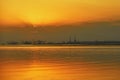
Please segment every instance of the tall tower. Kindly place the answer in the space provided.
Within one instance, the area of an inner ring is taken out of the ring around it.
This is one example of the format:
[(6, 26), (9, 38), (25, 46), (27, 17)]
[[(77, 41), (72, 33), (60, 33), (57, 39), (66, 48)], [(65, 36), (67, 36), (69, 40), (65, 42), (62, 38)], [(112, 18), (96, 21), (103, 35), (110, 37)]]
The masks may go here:
[(76, 43), (77, 42), (76, 37), (75, 35), (74, 37), (74, 43)]
[(71, 37), (70, 35), (69, 37), (69, 41), (67, 42), (71, 43), (72, 42)]

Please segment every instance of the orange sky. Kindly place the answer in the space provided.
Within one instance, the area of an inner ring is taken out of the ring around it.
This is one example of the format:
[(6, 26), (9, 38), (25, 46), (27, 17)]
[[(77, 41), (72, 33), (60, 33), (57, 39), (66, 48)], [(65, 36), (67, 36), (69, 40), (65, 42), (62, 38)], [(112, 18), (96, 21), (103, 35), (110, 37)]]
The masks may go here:
[(107, 20), (111, 20), (120, 19), (120, 0), (0, 0), (0, 24), (11, 24), (22, 23), (39, 24), (45, 24), (62, 23), (81, 22), (88, 21), (92, 21)]

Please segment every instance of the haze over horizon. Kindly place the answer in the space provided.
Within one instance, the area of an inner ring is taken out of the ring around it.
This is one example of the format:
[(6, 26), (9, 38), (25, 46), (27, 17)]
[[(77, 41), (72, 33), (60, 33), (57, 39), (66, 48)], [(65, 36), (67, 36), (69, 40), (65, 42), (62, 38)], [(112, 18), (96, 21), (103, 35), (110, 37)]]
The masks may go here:
[(13, 27), (15, 26), (9, 27), (2, 27), (0, 31), (0, 36), (1, 36), (0, 40), (1, 42), (18, 41), (31, 40), (29, 41), (41, 40), (51, 42), (57, 42), (68, 41), (70, 36), (71, 36), (73, 40), (75, 35), (76, 37), (76, 39), (80, 41), (120, 41), (120, 35), (119, 37), (120, 31), (119, 32), (120, 28), (120, 21), (111, 22), (107, 22), (103, 21), (105, 22), (92, 22), (80, 24), (79, 23), (75, 24), (71, 24), (56, 26), (42, 26), (34, 27), (31, 25), (26, 25), (23, 27)]

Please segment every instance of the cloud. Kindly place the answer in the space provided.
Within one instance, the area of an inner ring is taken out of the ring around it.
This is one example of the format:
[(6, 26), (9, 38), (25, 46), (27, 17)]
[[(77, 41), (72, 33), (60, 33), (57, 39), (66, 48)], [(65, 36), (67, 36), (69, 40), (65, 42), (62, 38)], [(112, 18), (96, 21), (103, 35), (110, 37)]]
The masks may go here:
[(39, 40), (52, 41), (56, 42), (54, 41), (67, 41), (71, 35), (72, 38), (74, 38), (74, 36), (76, 36), (78, 40), (83, 41), (89, 41), (93, 40), (91, 41), (100, 40), (120, 40), (120, 35), (119, 37), (120, 31), (119, 32), (120, 28), (120, 20), (115, 20), (117, 21), (103, 21), (91, 22), (87, 22), (80, 24), (82, 23), (68, 24), (56, 26), (50, 26), (34, 27), (30, 27), (30, 25), (26, 27), (4, 27), (2, 28), (1, 26), (0, 33), (0, 38), (1, 42), (8, 41), (13, 41), (30, 40)]

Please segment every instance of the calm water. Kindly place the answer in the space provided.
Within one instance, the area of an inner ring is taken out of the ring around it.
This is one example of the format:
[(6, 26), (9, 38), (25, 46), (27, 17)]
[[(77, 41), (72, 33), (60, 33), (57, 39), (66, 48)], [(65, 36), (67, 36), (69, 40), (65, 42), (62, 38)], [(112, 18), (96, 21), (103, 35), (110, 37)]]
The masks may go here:
[(96, 47), (98, 46), (89, 46), (65, 47), (66, 46), (58, 47), (53, 47), (47, 46), (49, 47), (0, 47), (0, 80), (120, 80), (120, 46), (114, 46), (108, 47), (102, 46)]

